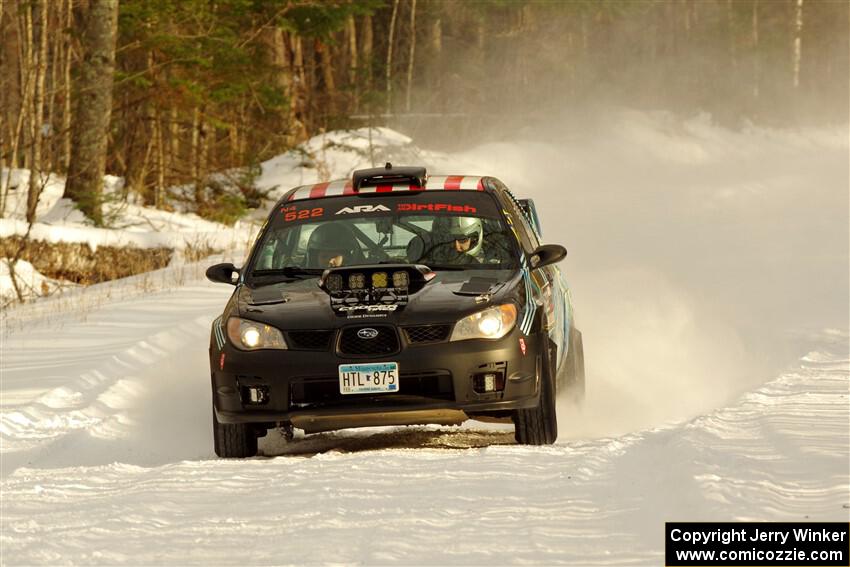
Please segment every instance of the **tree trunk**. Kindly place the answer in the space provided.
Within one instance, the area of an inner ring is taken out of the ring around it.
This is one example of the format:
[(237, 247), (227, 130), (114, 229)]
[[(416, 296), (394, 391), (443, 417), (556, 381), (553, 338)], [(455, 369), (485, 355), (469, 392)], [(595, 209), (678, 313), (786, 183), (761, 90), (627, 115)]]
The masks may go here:
[(354, 15), (349, 15), (346, 28), (348, 39), (349, 71), (348, 72), (348, 82), (352, 95), (352, 108), (356, 113), (359, 109), (359, 92), (357, 79), (358, 65), (357, 30)]
[(388, 46), (386, 62), (386, 113), (389, 115), (392, 111), (392, 72), (393, 50), (395, 24), (397, 17), (399, 0), (393, 0), (393, 7), (388, 35)]
[(726, 10), (728, 41), (728, 48), (730, 60), (730, 68), (733, 70), (737, 70), (738, 66), (738, 62), (736, 36), (734, 27), (734, 17), (733, 4), (732, 0), (727, 0)]
[(433, 21), (430, 29), (429, 42), (431, 52), (434, 57), (439, 58), (442, 52), (442, 19), (438, 16)]
[[(55, 36), (55, 30), (52, 29), (50, 35), (52, 40), (51, 59), (49, 67), (50, 73), (50, 81), (49, 86), (46, 90), (47, 117), (45, 123), (48, 127), (44, 161), (47, 171), (52, 172), (56, 170), (55, 120), (56, 116), (57, 98), (59, 91), (59, 72), (61, 68), (60, 63), (62, 56), (61, 50), (62, 44), (61, 38), (57, 40)], [(61, 26), (62, 1), (59, 4), (59, 21)]]
[(162, 208), (165, 185), (165, 159), (164, 144), (163, 127), (160, 109), (155, 108), (154, 113), (154, 137), (155, 151), (156, 177), (154, 189), (154, 197), (153, 201), (156, 208)]
[(200, 112), (199, 108), (195, 107), (192, 114), (191, 140), (190, 153), (190, 175), (195, 188), (195, 203), (200, 205), (203, 201), (203, 193), (201, 189), (199, 177), (200, 177), (199, 166), (199, 148)]
[(4, 179), (0, 179), (0, 218), (4, 218), (8, 194), (10, 187), (12, 169), (18, 167), (18, 151), (25, 108), (29, 105), (25, 100), (28, 89), (26, 85), (27, 74), (24, 68), (26, 64), (22, 57), (24, 39), (21, 35), (20, 14), (21, 7), (16, 3), (11, 3), (6, 12), (7, 18), (5, 24), (0, 20), (3, 43), (0, 49), (0, 67), (8, 70), (0, 75), (0, 96), (3, 102), (3, 119), (0, 125), (0, 144), (5, 162), (4, 166), (9, 168)]
[(362, 52), (365, 70), (365, 83), (371, 87), (373, 78), (373, 49), (374, 41), (372, 15), (366, 15), (363, 20)]
[(35, 61), (33, 27), (31, 6), (25, 6), (20, 20), (21, 28), (20, 35), (23, 39), (21, 60), (22, 62), (21, 71), (24, 75), (21, 80), (25, 87), (19, 118), (19, 122), (22, 127), (20, 134), (23, 138), (23, 169), (30, 169), (31, 161), (31, 152), (32, 136), (33, 110), (32, 101), (35, 89), (36, 62)]
[(62, 92), (63, 106), (62, 137), (62, 154), (61, 163), (63, 171), (67, 173), (70, 167), (71, 153), (72, 101), (71, 91), (72, 87), (71, 69), (73, 57), (73, 46), (71, 32), (71, 28), (73, 20), (73, 0), (66, 0), (63, 24), (64, 59), (63, 66), (63, 75), (64, 79)]
[(199, 142), (198, 169), (198, 179), (196, 183), (196, 200), (199, 195), (201, 199), (197, 201), (198, 206), (206, 203), (206, 185), (209, 168), (209, 149), (210, 145), (209, 134), (209, 125), (204, 113), (201, 113), (198, 130)]
[(752, 92), (753, 98), (757, 100), (760, 94), (760, 68), (759, 45), (759, 18), (758, 14), (759, 0), (753, 0), (752, 13), (752, 54), (753, 76)]
[(102, 206), (102, 187), (105, 170), (111, 109), (117, 28), (118, 0), (91, 0), (87, 11), (82, 18), (82, 47), (83, 53), (78, 81), (76, 109), (72, 125), (72, 148), (68, 178), (64, 195), (74, 200), (82, 212), (98, 226), (103, 224)]
[[(295, 129), (297, 103), (295, 90), (293, 86), (293, 72), (289, 50), (286, 43), (286, 36), (283, 29), (276, 27), (271, 32), (270, 42), (272, 47), (272, 63), (276, 71), (275, 75), (277, 84), (287, 102), (288, 109), (283, 126), (286, 136), (286, 145), (292, 145), (295, 139)], [(237, 149), (240, 144), (236, 143)], [(245, 114), (241, 111), (240, 115)], [(234, 134), (238, 136), (238, 132)]]
[(409, 50), (406, 82), (405, 105), (405, 109), (408, 114), (411, 110), (411, 92), (413, 75), (416, 38), (415, 27), (416, 5), (416, 0), (411, 0), (410, 28), (409, 33)]
[(179, 154), (180, 146), (179, 140), (180, 134), (180, 128), (178, 110), (176, 106), (172, 106), (170, 110), (169, 131), (169, 151), (167, 159), (169, 176), (173, 177), (181, 172), (177, 171), (176, 165), (180, 160)]
[(38, 48), (35, 58), (34, 90), (30, 129), (31, 135), (31, 165), (27, 201), (26, 219), (29, 224), (35, 222), (36, 207), (44, 184), (42, 180), (43, 142), (44, 138), (43, 134), (46, 68), (48, 51), (47, 47), (48, 5), (47, 0), (39, 0), (32, 5), (34, 28), (34, 38), (37, 38)]
[(796, 90), (800, 85), (800, 74), (802, 58), (802, 41), (803, 19), (803, 0), (796, 0), (795, 8), (794, 29), (793, 54), (792, 68), (793, 70), (793, 85)]
[(301, 36), (292, 36), (293, 68), (294, 75), (297, 79), (297, 83), (293, 91), (293, 112), (295, 119), (292, 129), (294, 141), (299, 142), (307, 139), (308, 112), (307, 103), (307, 83), (304, 62), (303, 45)]
[(443, 36), (442, 29), (442, 20), (439, 13), (431, 23), (428, 34), (428, 53), (425, 59), (424, 68), (426, 82), (429, 86), (429, 111), (441, 110), (442, 106), (443, 97), (439, 95), (442, 91), (443, 62), (442, 57), (443, 46), (442, 43)]
[(325, 44), (321, 39), (314, 40), (314, 48), (318, 58), (324, 90), (326, 97), (325, 114), (331, 116), (336, 116), (336, 91), (335, 82), (333, 74), (333, 63), (329, 45)]

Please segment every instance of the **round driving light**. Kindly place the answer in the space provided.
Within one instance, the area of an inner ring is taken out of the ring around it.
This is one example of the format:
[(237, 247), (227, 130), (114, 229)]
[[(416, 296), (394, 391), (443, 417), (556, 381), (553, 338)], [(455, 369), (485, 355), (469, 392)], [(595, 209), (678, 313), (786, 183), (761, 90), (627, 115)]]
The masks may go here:
[(349, 289), (363, 289), (365, 286), (365, 275), (361, 273), (355, 273), (350, 275), (348, 281)]
[(372, 274), (372, 288), (386, 288), (388, 283), (388, 278), (386, 272), (377, 272)]
[(244, 345), (251, 348), (255, 347), (259, 344), (260, 340), (260, 334), (258, 330), (254, 327), (250, 327), (242, 331), (242, 341)]
[(338, 291), (342, 290), (343, 284), (343, 277), (339, 274), (329, 274), (325, 284), (328, 290), (333, 291)]
[(481, 332), (486, 336), (491, 336), (496, 335), (499, 331), (501, 327), (501, 321), (496, 317), (490, 316), (486, 316), (480, 320), (478, 325)]
[(397, 288), (405, 288), (409, 287), (409, 274), (405, 271), (397, 271), (392, 274), (393, 286)]

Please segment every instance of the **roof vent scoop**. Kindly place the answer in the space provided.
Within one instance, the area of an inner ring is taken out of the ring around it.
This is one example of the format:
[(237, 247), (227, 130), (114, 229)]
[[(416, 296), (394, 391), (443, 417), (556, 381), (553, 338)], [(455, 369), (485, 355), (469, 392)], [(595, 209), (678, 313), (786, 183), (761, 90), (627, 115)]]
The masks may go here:
[(425, 167), (410, 166), (394, 167), (388, 161), (383, 168), (376, 168), (357, 170), (353, 172), (352, 179), (353, 190), (357, 191), (361, 188), (382, 185), (388, 185), (408, 183), (413, 186), (423, 188), (425, 187), (427, 171)]

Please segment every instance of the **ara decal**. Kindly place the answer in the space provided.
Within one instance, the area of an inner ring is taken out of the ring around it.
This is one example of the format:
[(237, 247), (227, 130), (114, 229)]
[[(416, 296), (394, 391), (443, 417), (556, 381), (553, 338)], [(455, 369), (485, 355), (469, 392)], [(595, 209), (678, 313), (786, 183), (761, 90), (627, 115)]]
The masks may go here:
[(351, 207), (344, 207), (336, 212), (335, 215), (357, 213), (389, 212), (391, 212), (389, 208), (381, 204), (375, 205), (358, 205)]

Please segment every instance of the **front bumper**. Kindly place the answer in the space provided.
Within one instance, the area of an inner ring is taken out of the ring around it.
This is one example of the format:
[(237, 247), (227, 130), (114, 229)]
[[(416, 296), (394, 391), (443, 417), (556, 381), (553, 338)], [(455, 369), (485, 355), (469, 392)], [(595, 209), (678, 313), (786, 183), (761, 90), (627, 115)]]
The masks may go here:
[[(494, 415), (512, 410), (536, 407), (539, 395), (538, 378), (544, 339), (539, 336), (526, 337), (516, 328), (503, 338), (498, 340), (471, 340), (418, 345), (405, 345), (395, 354), (378, 358), (349, 358), (330, 351), (273, 350), (249, 352), (239, 351), (226, 342), (220, 350), (214, 340), (210, 348), (213, 400), (218, 420), (223, 423), (264, 423), (270, 426), (277, 422), (294, 422), (339, 416), (374, 415), (379, 412), (389, 424), (393, 422), (392, 415), (397, 415), (399, 424), (408, 423), (411, 414), (452, 410), (474, 415), (480, 413)], [(398, 362), (400, 377), (400, 391), (392, 393), (339, 395), (338, 368), (343, 363)], [(473, 388), (473, 375), (488, 371), (504, 372), (504, 390), (480, 394)], [(264, 391), (262, 403), (250, 400), (249, 389)], [(525, 352), (520, 345), (520, 337), (525, 344)]]

